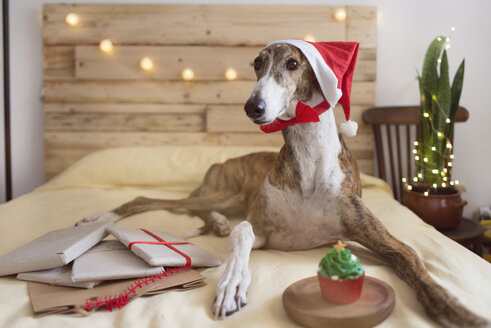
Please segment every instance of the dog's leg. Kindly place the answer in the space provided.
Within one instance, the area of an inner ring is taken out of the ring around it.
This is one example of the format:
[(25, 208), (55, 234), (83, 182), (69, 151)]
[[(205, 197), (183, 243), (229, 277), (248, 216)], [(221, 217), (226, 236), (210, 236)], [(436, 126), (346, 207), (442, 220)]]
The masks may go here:
[(430, 276), (421, 260), (413, 249), (398, 240), (390, 234), (384, 226), (366, 207), (356, 194), (339, 196), (338, 210), (341, 216), (341, 220), (346, 236), (362, 244), (389, 262), (399, 277), (408, 283), (416, 292), (418, 299), (423, 305), (430, 317), (447, 327), (487, 327), (490, 323), (466, 309), (461, 303), (444, 288), (436, 283)]
[(193, 214), (199, 217), (204, 221), (205, 225), (197, 229), (190, 231), (186, 234), (186, 238), (194, 237), (200, 235), (204, 234), (211, 231), (218, 236), (226, 236), (230, 234), (230, 221), (225, 216), (220, 213), (215, 211), (209, 212), (193, 212)]
[(223, 317), (237, 311), (246, 304), (247, 300), (246, 294), (251, 279), (248, 267), (249, 258), (252, 248), (257, 248), (262, 246), (262, 239), (255, 236), (251, 224), (247, 221), (243, 221), (234, 228), (230, 234), (230, 253), (225, 270), (222, 275), (216, 289), (216, 298), (213, 307), (214, 318)]
[[(243, 194), (234, 194), (230, 192), (224, 192), (203, 196), (174, 200), (160, 199), (156, 199), (144, 197), (139, 197), (122, 205), (115, 209), (109, 212), (104, 212), (98, 213), (90, 217), (85, 218), (76, 225), (102, 220), (107, 221), (109, 220), (114, 222), (123, 218), (148, 211), (161, 210), (171, 210), (169, 211), (185, 210), (195, 212), (210, 212), (215, 211), (217, 212), (226, 211), (232, 208), (243, 206), (244, 198)], [(211, 219), (213, 220), (216, 218), (212, 216)]]

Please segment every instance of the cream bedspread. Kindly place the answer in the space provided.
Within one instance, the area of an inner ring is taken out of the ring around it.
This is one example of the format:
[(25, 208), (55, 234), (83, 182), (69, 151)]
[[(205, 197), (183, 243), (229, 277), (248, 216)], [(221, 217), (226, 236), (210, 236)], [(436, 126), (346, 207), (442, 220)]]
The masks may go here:
[[(32, 192), (0, 206), (0, 256), (47, 232), (71, 226), (77, 221), (96, 212), (109, 210), (140, 195), (164, 198), (183, 198), (199, 184), (207, 168), (214, 162), (266, 148), (206, 147), (140, 147), (111, 149), (91, 154), (48, 183)], [(329, 248), (321, 247), (310, 251), (285, 252), (270, 250), (257, 250), (252, 253), (249, 267), (253, 278), (248, 295), (248, 305), (239, 312), (222, 321), (213, 321), (211, 310), (216, 285), (225, 265), (201, 271), (209, 285), (202, 288), (181, 293), (175, 292), (134, 300), (122, 309), (112, 312), (98, 312), (86, 317), (56, 315), (39, 318), (33, 318), (25, 283), (12, 277), (0, 278), (0, 327), (7, 327), (154, 327), (296, 327), (282, 307), (281, 296), (285, 288), (296, 281), (316, 274), (317, 264)], [(433, 277), (477, 313), (491, 320), (491, 265), (423, 222), (410, 211), (393, 199), (390, 190), (383, 181), (363, 174), (363, 201), (385, 224), (392, 234), (414, 248), (421, 257)], [(380, 327), (431, 327), (435, 325), (425, 314), (410, 287), (396, 276), (390, 267), (367, 253), (361, 253), (360, 258), (368, 275), (384, 280), (394, 288), (397, 297), (394, 312)], [(201, 226), (200, 219), (161, 211), (155, 211), (134, 216), (116, 223), (121, 226), (145, 228), (171, 232), (181, 238), (188, 231)], [(193, 243), (225, 260), (228, 254), (228, 239), (207, 235), (191, 238)]]

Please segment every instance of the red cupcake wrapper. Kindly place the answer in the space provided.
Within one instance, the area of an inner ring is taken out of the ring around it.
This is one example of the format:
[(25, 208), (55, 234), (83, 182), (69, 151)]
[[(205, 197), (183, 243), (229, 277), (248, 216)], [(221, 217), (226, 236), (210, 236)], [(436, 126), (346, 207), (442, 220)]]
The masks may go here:
[(322, 294), (325, 300), (337, 304), (346, 304), (354, 302), (360, 298), (363, 285), (364, 273), (359, 277), (354, 279), (336, 280), (331, 279), (325, 277), (318, 273), (318, 277)]

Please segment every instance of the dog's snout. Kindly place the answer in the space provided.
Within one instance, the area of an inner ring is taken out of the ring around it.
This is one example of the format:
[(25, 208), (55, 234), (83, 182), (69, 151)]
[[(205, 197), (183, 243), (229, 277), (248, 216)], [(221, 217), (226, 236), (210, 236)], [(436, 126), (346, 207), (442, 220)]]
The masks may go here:
[(256, 119), (264, 115), (265, 111), (266, 105), (264, 101), (258, 98), (250, 98), (246, 103), (244, 107), (244, 108), (246, 112), (247, 116), (253, 119)]

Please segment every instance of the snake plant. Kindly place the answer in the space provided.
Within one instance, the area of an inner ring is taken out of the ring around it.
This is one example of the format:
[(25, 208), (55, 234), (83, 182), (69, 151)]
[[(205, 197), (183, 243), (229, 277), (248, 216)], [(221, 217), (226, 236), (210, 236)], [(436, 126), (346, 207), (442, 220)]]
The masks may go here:
[(431, 42), (425, 55), (422, 72), (418, 77), (421, 99), (419, 116), (418, 135), (414, 150), (416, 165), (416, 175), (413, 179), (412, 185), (426, 194), (431, 193), (439, 193), (453, 189), (452, 173), (453, 149), (452, 144), (454, 129), (454, 120), (459, 104), (463, 83), (465, 60), (462, 61), (454, 77), (452, 84), (450, 84), (448, 59), (446, 49), (449, 39), (443, 36), (438, 36)]

